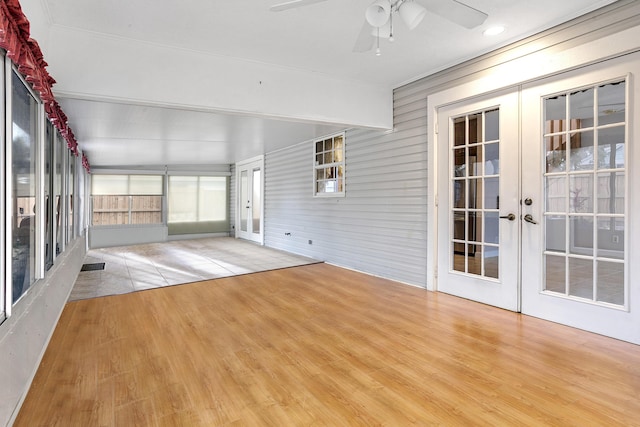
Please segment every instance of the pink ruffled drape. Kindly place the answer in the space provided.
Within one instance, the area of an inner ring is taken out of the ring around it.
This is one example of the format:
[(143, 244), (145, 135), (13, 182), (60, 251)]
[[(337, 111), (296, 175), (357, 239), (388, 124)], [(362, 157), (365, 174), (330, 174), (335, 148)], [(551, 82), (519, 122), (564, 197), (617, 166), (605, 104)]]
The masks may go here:
[[(18, 0), (0, 0), (0, 48), (5, 49), (7, 56), (17, 65), (18, 70), (39, 94), (44, 104), (44, 108), (51, 122), (59, 131), (67, 143), (68, 148), (77, 156), (79, 155), (78, 143), (71, 129), (67, 123), (68, 119), (53, 95), (52, 88), (55, 81), (46, 70), (47, 64), (44, 60), (41, 50), (37, 42), (30, 37), (30, 27), (29, 22), (23, 13)], [(83, 153), (82, 164), (86, 171), (90, 172), (90, 166), (87, 158)]]

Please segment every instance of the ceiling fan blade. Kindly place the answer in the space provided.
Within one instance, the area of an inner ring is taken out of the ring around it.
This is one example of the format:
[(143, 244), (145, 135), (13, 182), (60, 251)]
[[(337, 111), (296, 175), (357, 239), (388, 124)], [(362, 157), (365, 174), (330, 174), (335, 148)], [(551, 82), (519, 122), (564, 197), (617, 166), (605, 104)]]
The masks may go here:
[(463, 27), (470, 29), (474, 28), (482, 24), (487, 19), (488, 15), (457, 0), (421, 0), (420, 2), (427, 10)]
[(353, 48), (353, 52), (364, 53), (362, 52), (367, 52), (373, 49), (375, 42), (375, 38), (372, 34), (372, 28), (365, 20), (361, 30), (360, 31)]
[(273, 12), (277, 12), (308, 5), (325, 1), (327, 0), (291, 0), (271, 6), (270, 9)]

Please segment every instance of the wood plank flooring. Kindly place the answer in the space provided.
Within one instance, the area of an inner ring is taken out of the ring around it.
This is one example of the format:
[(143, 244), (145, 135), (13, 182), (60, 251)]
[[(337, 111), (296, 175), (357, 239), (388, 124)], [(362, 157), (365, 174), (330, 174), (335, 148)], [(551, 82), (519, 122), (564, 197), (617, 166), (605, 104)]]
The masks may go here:
[(19, 415), (15, 426), (301, 426), (516, 425), (591, 426), (640, 425), (640, 350), (637, 346), (443, 294), (439, 294), (323, 264), (318, 264), (68, 303)]

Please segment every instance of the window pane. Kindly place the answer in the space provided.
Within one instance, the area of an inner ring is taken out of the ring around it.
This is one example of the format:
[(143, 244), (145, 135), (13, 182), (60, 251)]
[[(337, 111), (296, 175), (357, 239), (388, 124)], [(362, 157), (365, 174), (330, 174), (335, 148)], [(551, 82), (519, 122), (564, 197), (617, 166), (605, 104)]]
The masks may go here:
[(549, 136), (545, 138), (546, 154), (546, 172), (548, 173), (561, 172), (566, 170), (566, 135)]
[(625, 204), (625, 190), (624, 186), (625, 182), (625, 176), (624, 172), (613, 172), (607, 173), (599, 174), (597, 178), (597, 189), (598, 213), (617, 214), (624, 214)]
[(566, 288), (565, 284), (566, 276), (566, 258), (561, 256), (553, 256), (547, 255), (545, 258), (545, 290), (566, 294)]
[(261, 209), (260, 209), (262, 205), (261, 200), (261, 169), (253, 169), (252, 196), (252, 232), (256, 234), (261, 234)]
[(163, 177), (158, 175), (129, 175), (129, 190), (128, 194), (135, 195), (163, 195)]
[(70, 151), (68, 151), (69, 158), (68, 163), (68, 176), (67, 174), (68, 183), (67, 187), (68, 191), (67, 206), (68, 217), (67, 228), (66, 241), (68, 242), (75, 238), (74, 227), (74, 208), (75, 182), (75, 163), (76, 158), (74, 154)]
[(570, 123), (571, 129), (580, 129), (594, 126), (594, 95), (595, 91), (593, 87), (588, 89), (580, 90), (571, 93), (570, 98)]
[(558, 177), (546, 177), (546, 204), (547, 202), (546, 211), (549, 212), (566, 212), (566, 177), (562, 176)]
[(198, 206), (198, 216), (197, 221), (224, 221), (227, 217), (227, 181), (226, 177), (206, 177), (202, 176), (199, 180), (198, 198), (197, 202)]
[(619, 126), (617, 127), (603, 129), (598, 131), (598, 168), (604, 169), (625, 168), (625, 126)]
[(500, 173), (499, 148), (499, 143), (494, 143), (490, 144), (485, 144), (485, 175), (496, 175)]
[(92, 220), (92, 224), (96, 226), (101, 225), (120, 225), (129, 224), (129, 210), (130, 196), (122, 195), (96, 195), (92, 197), (92, 207), (93, 211)]
[(566, 252), (566, 216), (548, 216), (545, 220), (546, 251), (560, 252), (562, 253)]
[(482, 166), (483, 162), (482, 157), (482, 145), (478, 145), (480, 146), (469, 147), (469, 155), (468, 160), (469, 164), (467, 168), (470, 176), (482, 176), (483, 174)]
[(59, 254), (63, 250), (64, 244), (64, 204), (63, 183), (64, 153), (66, 153), (66, 143), (57, 133), (56, 137), (55, 150), (55, 174), (54, 183), (56, 219), (56, 254)]
[(485, 196), (484, 205), (484, 209), (499, 209), (499, 177), (494, 178), (486, 178), (484, 192)]
[(571, 170), (591, 170), (594, 168), (593, 135), (594, 135), (593, 131), (586, 131), (584, 132), (572, 133), (570, 137), (570, 158)]
[(131, 224), (162, 224), (162, 196), (144, 195), (133, 195), (129, 197), (131, 205)]
[(615, 83), (611, 83), (603, 85), (598, 88), (598, 125), (602, 126), (608, 124), (625, 122), (626, 85), (625, 81)]
[(544, 103), (545, 115), (545, 133), (554, 133), (566, 130), (562, 125), (566, 122), (566, 95), (559, 95), (551, 98), (545, 99)]
[(124, 195), (128, 194), (128, 175), (91, 175), (92, 185), (92, 195)]
[(468, 144), (472, 144), (482, 142), (483, 134), (483, 130), (482, 113), (476, 113), (468, 116), (468, 124), (469, 128), (468, 135)]
[(487, 243), (492, 243), (499, 244), (499, 214), (496, 212), (489, 212), (485, 214), (485, 229), (484, 241)]
[(589, 299), (593, 299), (593, 260), (569, 258), (569, 295)]
[(13, 300), (14, 304), (28, 289), (35, 280), (36, 216), (41, 214), (36, 210), (36, 176), (37, 106), (36, 101), (17, 75), (13, 74), (12, 85), (12, 155), (11, 173), (13, 226), (12, 283)]
[(606, 217), (599, 217), (597, 234), (598, 238), (598, 249), (597, 256), (605, 258), (610, 258), (623, 260), (625, 252), (624, 249), (625, 234), (624, 227), (624, 221), (622, 218)]
[(499, 278), (499, 247), (488, 247), (484, 246), (484, 264), (485, 276), (493, 278)]
[(466, 128), (466, 117), (461, 117), (453, 119), (454, 135), (454, 146), (462, 146), (466, 144), (465, 130)]
[(594, 228), (593, 217), (570, 217), (570, 252), (576, 254), (593, 256), (594, 252), (593, 250), (594, 246), (593, 238)]
[(485, 141), (494, 141), (499, 139), (499, 109), (488, 111), (485, 114), (485, 127), (486, 125), (485, 134)]
[(168, 212), (168, 222), (194, 222), (197, 220), (198, 206), (198, 193), (197, 189), (198, 177), (190, 176), (169, 176), (169, 183)]
[(570, 176), (570, 186), (569, 191), (570, 203), (569, 202), (570, 212), (583, 213), (593, 213), (593, 181), (594, 179), (592, 174), (580, 174)]
[(597, 291), (597, 300), (614, 304), (623, 305), (624, 303), (624, 263), (618, 263), (599, 261), (597, 266), (598, 270)]
[[(239, 207), (240, 211), (240, 231), (248, 231), (248, 219), (249, 211), (248, 213), (249, 193), (248, 171), (242, 169), (240, 179), (240, 203)], [(319, 143), (322, 145), (322, 142)]]

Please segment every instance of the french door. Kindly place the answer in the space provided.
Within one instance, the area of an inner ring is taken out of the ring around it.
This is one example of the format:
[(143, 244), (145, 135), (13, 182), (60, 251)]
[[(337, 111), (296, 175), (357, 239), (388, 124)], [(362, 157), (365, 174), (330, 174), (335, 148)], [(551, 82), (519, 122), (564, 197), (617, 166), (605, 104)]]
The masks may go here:
[(518, 168), (518, 95), (516, 91), (479, 100), (456, 104), (438, 109), (438, 230), (438, 290), (511, 310), (518, 310), (519, 203)]
[(640, 277), (638, 245), (633, 245), (640, 237), (637, 218), (640, 211), (640, 172), (640, 155), (635, 127), (634, 112), (637, 119), (639, 93), (635, 82), (640, 74), (640, 56), (636, 54), (609, 61), (581, 70), (524, 87), (522, 93), (523, 119), (523, 158), (539, 158), (522, 169), (522, 191), (525, 198), (539, 193), (542, 197), (523, 207), (524, 211), (534, 217), (539, 224), (523, 228), (522, 243), (522, 312), (531, 315), (640, 344)]
[(236, 165), (237, 180), (237, 201), (236, 236), (243, 239), (254, 241), (261, 244), (263, 243), (263, 184), (264, 180), (263, 167), (263, 157), (259, 157)]
[(629, 55), (502, 93), (438, 108), (438, 247), (437, 290), (496, 306), (640, 344), (640, 265), (629, 260), (640, 259), (640, 253), (632, 243), (640, 239), (639, 223), (631, 220), (640, 212), (640, 167), (640, 151), (635, 143), (633, 113), (639, 111), (640, 92), (635, 88), (634, 77), (640, 75), (639, 55)]

